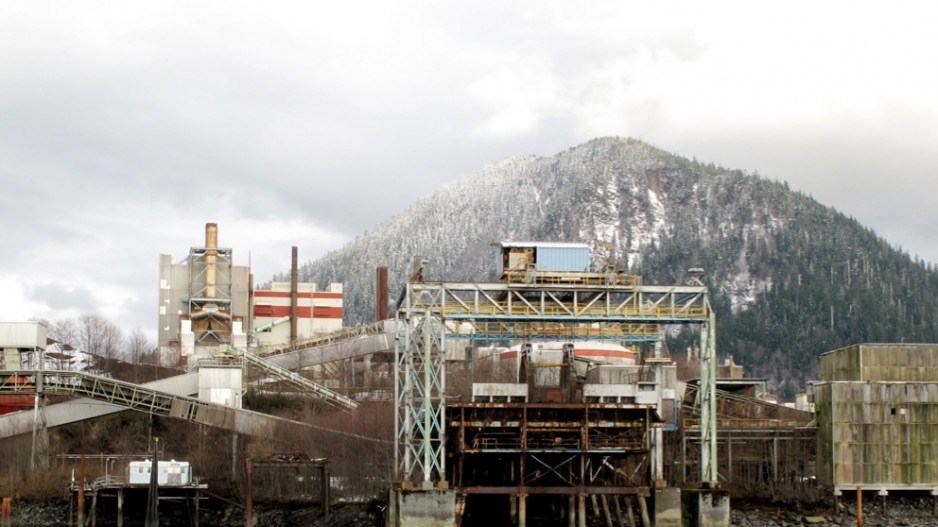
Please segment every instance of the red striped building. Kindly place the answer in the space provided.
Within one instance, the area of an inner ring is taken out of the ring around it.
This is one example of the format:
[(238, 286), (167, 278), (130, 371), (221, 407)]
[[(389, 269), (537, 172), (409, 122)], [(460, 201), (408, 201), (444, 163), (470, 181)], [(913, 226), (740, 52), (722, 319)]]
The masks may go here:
[[(297, 339), (302, 339), (337, 330), (342, 328), (343, 312), (343, 296), (342, 283), (331, 283), (328, 290), (318, 291), (315, 283), (299, 283), (297, 299)], [(290, 340), (291, 295), (289, 282), (272, 282), (270, 290), (255, 290), (253, 297), (253, 320), (251, 326), (261, 346), (287, 344)]]

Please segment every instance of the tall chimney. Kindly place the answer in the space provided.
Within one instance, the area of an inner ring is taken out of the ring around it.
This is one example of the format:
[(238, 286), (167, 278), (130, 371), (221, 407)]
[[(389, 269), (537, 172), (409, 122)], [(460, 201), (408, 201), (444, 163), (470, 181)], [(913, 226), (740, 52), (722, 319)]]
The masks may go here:
[(216, 223), (207, 223), (205, 227), (205, 263), (206, 267), (205, 274), (205, 294), (207, 298), (215, 298), (216, 294), (216, 265), (217, 257), (218, 237), (218, 229)]
[(378, 322), (388, 319), (388, 267), (377, 267), (376, 274), (376, 290), (375, 321)]
[(291, 277), (291, 300), (290, 323), (290, 339), (291, 343), (297, 340), (298, 318), (298, 247), (293, 245), (292, 250)]

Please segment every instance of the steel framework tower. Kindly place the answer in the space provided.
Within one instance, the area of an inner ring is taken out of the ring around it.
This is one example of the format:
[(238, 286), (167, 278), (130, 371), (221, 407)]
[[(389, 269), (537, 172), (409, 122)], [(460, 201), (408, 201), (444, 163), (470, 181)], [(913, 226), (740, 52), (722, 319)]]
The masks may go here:
[(700, 326), (702, 435), (701, 476), (704, 485), (717, 485), (715, 402), (715, 320), (710, 306), (708, 290), (695, 271), (692, 285), (679, 286), (642, 285), (633, 277), (604, 273), (570, 273), (569, 280), (551, 283), (480, 283), (412, 281), (407, 284), (398, 306), (397, 316), (404, 327), (396, 342), (395, 384), (397, 447), (394, 454), (403, 489), (441, 489), (447, 487), (444, 449), (446, 402), (444, 343), (452, 339), (483, 341), (523, 339), (608, 340), (636, 343), (652, 343), (660, 340), (660, 325), (690, 324)]

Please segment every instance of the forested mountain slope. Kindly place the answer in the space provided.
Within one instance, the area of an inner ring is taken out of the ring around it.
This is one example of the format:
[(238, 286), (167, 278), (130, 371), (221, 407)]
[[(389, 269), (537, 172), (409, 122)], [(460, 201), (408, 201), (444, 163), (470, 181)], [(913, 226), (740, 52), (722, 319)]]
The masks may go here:
[[(409, 274), (414, 255), (427, 259), (426, 279), (481, 280), (494, 278), (495, 258), (492, 241), (581, 241), (591, 244), (597, 265), (611, 258), (647, 283), (683, 283), (689, 267), (705, 268), (717, 312), (718, 355), (731, 355), (754, 376), (769, 377), (772, 387), (788, 394), (817, 374), (817, 355), (847, 344), (879, 341), (938, 341), (938, 274), (934, 266), (915, 261), (852, 219), (780, 183), (743, 173), (678, 157), (634, 139), (601, 138), (547, 158), (533, 156), (512, 158), (495, 163), (418, 201), (391, 220), (324, 257), (301, 267), (301, 279), (345, 284), (346, 325), (369, 321), (373, 315), (374, 275), (377, 265), (390, 267), (392, 302)], [(687, 339), (679, 337), (670, 339), (672, 351), (683, 354)]]

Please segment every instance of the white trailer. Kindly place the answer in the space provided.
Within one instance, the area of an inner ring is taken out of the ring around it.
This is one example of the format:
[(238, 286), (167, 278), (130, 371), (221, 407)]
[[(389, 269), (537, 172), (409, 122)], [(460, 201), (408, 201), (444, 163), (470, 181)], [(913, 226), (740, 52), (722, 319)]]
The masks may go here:
[[(169, 461), (158, 461), (158, 469), (157, 480), (158, 486), (189, 486), (192, 482), (191, 467), (189, 462), (171, 460)], [(152, 461), (147, 459), (146, 461), (133, 461), (128, 464), (128, 483), (131, 485), (150, 485)]]

